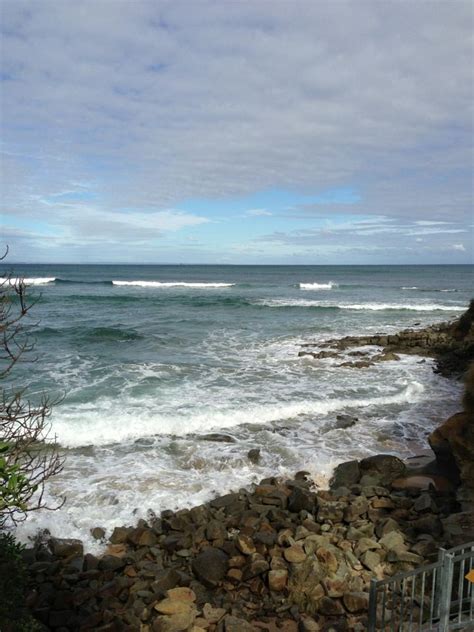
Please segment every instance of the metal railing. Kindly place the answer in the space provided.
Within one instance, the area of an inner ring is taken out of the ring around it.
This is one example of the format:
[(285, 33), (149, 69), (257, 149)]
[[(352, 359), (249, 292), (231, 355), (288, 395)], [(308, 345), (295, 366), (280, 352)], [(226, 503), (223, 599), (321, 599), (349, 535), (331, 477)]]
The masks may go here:
[(474, 585), (467, 575), (474, 569), (474, 541), (448, 550), (439, 549), (437, 561), (410, 571), (398, 574), (383, 580), (372, 579), (370, 588), (368, 632), (447, 632), (453, 630), (474, 630)]

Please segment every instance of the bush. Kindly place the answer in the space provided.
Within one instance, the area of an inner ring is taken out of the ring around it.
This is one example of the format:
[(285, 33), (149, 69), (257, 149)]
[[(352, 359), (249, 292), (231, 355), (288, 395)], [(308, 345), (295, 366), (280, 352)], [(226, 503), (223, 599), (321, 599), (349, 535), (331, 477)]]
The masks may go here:
[(5, 632), (34, 632), (43, 628), (29, 614), (25, 605), (25, 598), (27, 590), (27, 575), (22, 556), (23, 546), (17, 543), (11, 534), (3, 533), (0, 537), (0, 631)]
[[(45, 396), (37, 403), (33, 403), (25, 397), (23, 390), (7, 389), (0, 387), (0, 529), (9, 518), (14, 523), (25, 518), (28, 512), (40, 508), (59, 508), (47, 506), (44, 497), (44, 487), (47, 480), (63, 468), (63, 460), (54, 441), (46, 443), (50, 433), (49, 419), (51, 412), (52, 402)], [(10, 275), (0, 280), (0, 379), (8, 377), (19, 362), (34, 361), (28, 354), (35, 347), (29, 340), (26, 320), (34, 303), (28, 302), (25, 283), (20, 279), (15, 278)]]

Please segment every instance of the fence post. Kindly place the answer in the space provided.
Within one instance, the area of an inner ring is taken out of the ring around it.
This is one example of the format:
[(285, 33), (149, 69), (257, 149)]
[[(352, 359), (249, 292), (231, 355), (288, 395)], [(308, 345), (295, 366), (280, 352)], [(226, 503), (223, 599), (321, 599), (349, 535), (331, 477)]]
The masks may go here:
[(369, 602), (368, 623), (368, 632), (376, 632), (377, 604), (377, 579), (372, 578), (370, 584)]
[(439, 600), (439, 632), (448, 632), (449, 626), (451, 603), (452, 588), (454, 564), (453, 565), (454, 554), (449, 554), (445, 550), (441, 567), (441, 587), (440, 585), (441, 590)]

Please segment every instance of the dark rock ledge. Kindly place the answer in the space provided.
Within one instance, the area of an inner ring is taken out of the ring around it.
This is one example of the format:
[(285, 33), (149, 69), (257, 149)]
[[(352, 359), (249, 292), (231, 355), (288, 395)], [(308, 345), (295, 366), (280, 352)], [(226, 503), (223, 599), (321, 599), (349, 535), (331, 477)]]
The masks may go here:
[[(270, 477), (251, 489), (227, 494), (195, 508), (163, 512), (131, 527), (117, 527), (105, 544), (103, 555), (84, 554), (82, 542), (42, 536), (24, 555), (30, 579), (26, 604), (45, 630), (67, 631), (210, 632), (364, 632), (367, 628), (368, 589), (371, 577), (387, 577), (433, 560), (439, 546), (452, 546), (474, 540), (474, 367), (467, 374), (464, 410), (447, 421), (429, 437), (436, 459), (423, 457), (405, 462), (392, 455), (379, 455), (338, 465), (328, 490), (318, 490), (303, 471), (287, 481)], [(460, 346), (438, 337), (436, 357), (445, 372), (460, 373), (472, 357), (473, 304), (460, 320), (449, 325), (449, 338), (462, 340)], [(104, 540), (104, 530), (97, 526), (91, 531), (95, 538)], [(1, 632), (16, 630), (14, 623)]]
[[(460, 318), (452, 322), (447, 322), (418, 329), (407, 329), (395, 334), (378, 334), (363, 336), (348, 336), (316, 343), (309, 342), (302, 345), (302, 349), (299, 353), (300, 357), (309, 356), (316, 359), (333, 358), (344, 360), (339, 366), (347, 366), (357, 368), (367, 368), (376, 362), (400, 359), (398, 354), (409, 354), (435, 358), (437, 371), (446, 376), (453, 377), (461, 377), (467, 369), (474, 356), (474, 299), (468, 309)], [(380, 347), (380, 351), (376, 353), (365, 350), (359, 350), (349, 351), (352, 347), (376, 346)], [(343, 352), (348, 352), (343, 358)]]

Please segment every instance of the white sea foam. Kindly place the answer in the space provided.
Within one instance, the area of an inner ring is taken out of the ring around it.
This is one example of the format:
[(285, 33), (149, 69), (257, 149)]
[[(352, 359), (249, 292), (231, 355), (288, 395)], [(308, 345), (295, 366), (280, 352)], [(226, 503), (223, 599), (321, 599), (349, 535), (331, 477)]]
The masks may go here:
[(230, 283), (212, 282), (208, 283), (202, 282), (180, 282), (182, 281), (172, 282), (146, 281), (135, 280), (129, 281), (112, 280), (112, 284), (116, 286), (131, 286), (159, 288), (184, 287), (189, 288), (223, 288), (235, 285), (234, 283)]
[(202, 412), (196, 411), (192, 416), (175, 414), (154, 414), (150, 412), (139, 414), (135, 408), (122, 413), (122, 419), (117, 419), (118, 412), (111, 402), (107, 402), (102, 409), (88, 406), (75, 406), (74, 410), (62, 417), (58, 414), (53, 428), (59, 443), (66, 447), (77, 447), (91, 445), (97, 446), (128, 442), (144, 437), (158, 435), (170, 435), (183, 437), (190, 434), (206, 433), (215, 430), (227, 429), (248, 423), (260, 425), (268, 424), (275, 421), (291, 419), (304, 415), (324, 416), (332, 412), (345, 408), (358, 408), (368, 406), (387, 405), (405, 402), (415, 402), (425, 389), (420, 383), (413, 381), (395, 394), (369, 398), (339, 398), (309, 401), (284, 402), (272, 405), (262, 405), (243, 407), (220, 411), (214, 407), (206, 406)]
[(419, 288), (416, 286), (404, 286), (400, 289), (405, 290), (416, 290)]
[(28, 278), (24, 278), (18, 277), (20, 278), (10, 278), (9, 280), (10, 284), (14, 284), (20, 282), (18, 281), (23, 281), (27, 285), (42, 285), (53, 282), (57, 279), (54, 277), (42, 277)]
[(428, 312), (441, 311), (456, 312), (465, 311), (466, 306), (438, 304), (431, 303), (409, 304), (402, 303), (398, 304), (394, 303), (360, 303), (348, 304), (325, 301), (298, 299), (265, 299), (257, 302), (257, 304), (264, 305), (270, 307), (315, 307), (341, 309), (363, 311), (384, 311), (388, 310)]
[(300, 283), (299, 285), (300, 289), (305, 290), (317, 290), (315, 291), (322, 290), (326, 290), (339, 287), (338, 286), (338, 284), (334, 282), (330, 281), (326, 283)]

